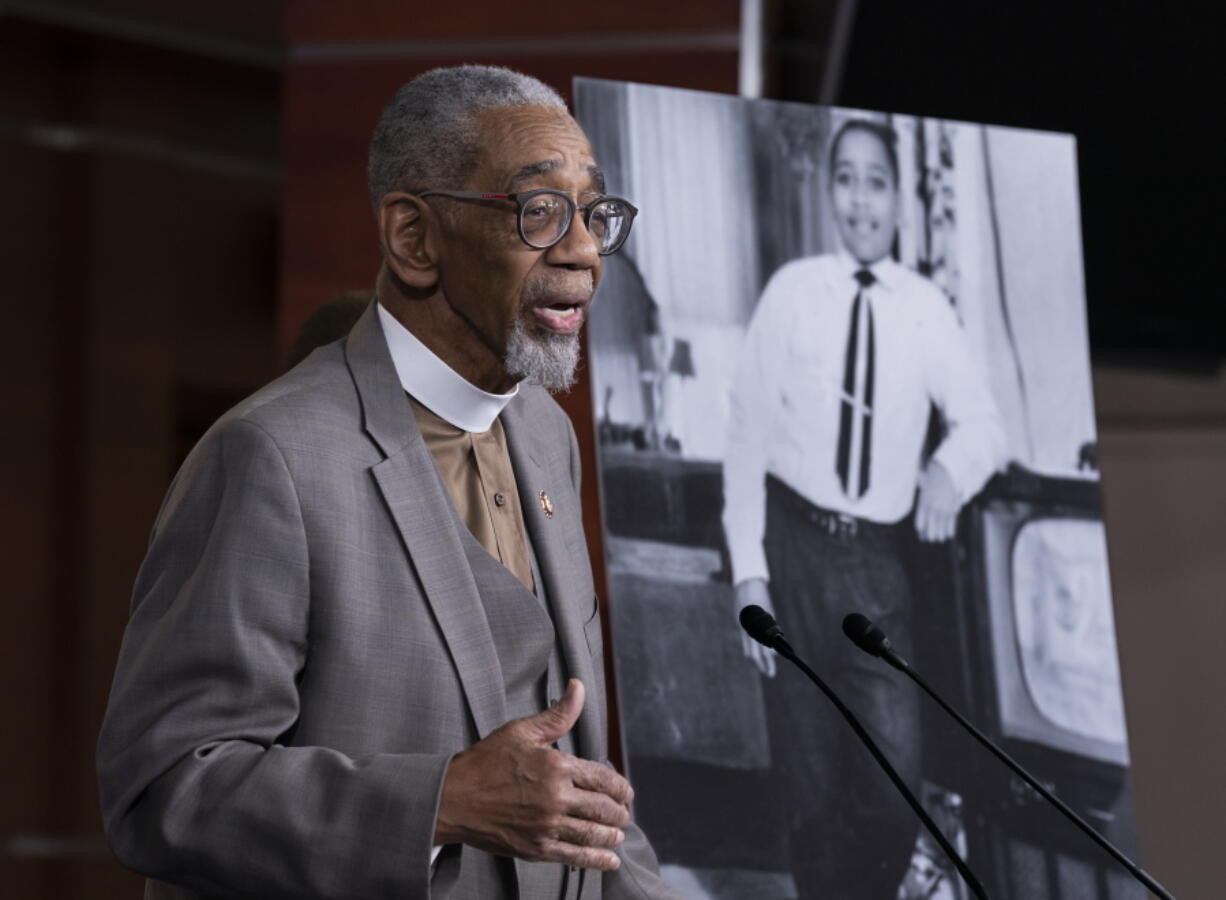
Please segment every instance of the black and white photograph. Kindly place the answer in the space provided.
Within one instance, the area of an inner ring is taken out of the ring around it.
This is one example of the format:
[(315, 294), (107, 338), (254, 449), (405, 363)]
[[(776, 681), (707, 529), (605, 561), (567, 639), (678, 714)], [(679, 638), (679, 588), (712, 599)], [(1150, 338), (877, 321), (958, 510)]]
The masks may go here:
[(636, 814), (655, 844), (666, 879), (689, 897), (910, 899), (971, 897), (952, 864), (836, 710), (797, 668), (740, 631), (737, 611), (754, 604), (773, 614), (790, 643), (851, 710), (951, 844), (998, 897), (1140, 898), (1144, 892), (904, 677), (844, 636), (845, 617), (865, 616), (941, 695), (1126, 854), (1138, 849), (1103, 517), (1086, 314), (1076, 143), (1071, 135), (873, 111), (759, 100), (580, 78), (575, 109), (608, 179), (641, 210), (624, 251), (608, 259), (588, 335), (616, 673), (628, 771), (642, 797)]

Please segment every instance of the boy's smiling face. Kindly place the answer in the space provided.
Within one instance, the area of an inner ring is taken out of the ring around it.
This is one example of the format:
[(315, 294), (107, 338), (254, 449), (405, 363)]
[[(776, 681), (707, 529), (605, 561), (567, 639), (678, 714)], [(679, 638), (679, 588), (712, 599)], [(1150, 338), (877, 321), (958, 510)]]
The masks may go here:
[(853, 127), (841, 136), (833, 158), (831, 189), (835, 217), (844, 246), (861, 264), (870, 265), (885, 257), (889, 253), (897, 227), (899, 208), (899, 200), (895, 174), (886, 149), (875, 134)]

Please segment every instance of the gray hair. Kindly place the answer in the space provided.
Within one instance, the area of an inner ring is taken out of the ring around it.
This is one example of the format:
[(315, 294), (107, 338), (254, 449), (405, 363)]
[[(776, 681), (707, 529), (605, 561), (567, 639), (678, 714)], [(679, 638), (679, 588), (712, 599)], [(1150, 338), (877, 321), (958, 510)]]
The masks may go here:
[(565, 111), (567, 106), (556, 91), (535, 78), (503, 67), (468, 65), (430, 70), (402, 86), (386, 107), (372, 137), (368, 166), (370, 199), (376, 213), (385, 194), (397, 190), (456, 189), (475, 164), (478, 148), (476, 113), (486, 109), (529, 106), (555, 107)]

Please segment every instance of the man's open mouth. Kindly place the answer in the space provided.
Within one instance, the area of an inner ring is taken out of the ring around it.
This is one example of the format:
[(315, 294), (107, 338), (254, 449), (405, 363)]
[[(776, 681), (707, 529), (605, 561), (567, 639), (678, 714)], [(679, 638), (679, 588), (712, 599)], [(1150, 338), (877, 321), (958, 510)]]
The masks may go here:
[(558, 333), (567, 334), (576, 332), (583, 325), (585, 304), (581, 302), (559, 301), (552, 303), (533, 307), (533, 313), (537, 321), (550, 330)]

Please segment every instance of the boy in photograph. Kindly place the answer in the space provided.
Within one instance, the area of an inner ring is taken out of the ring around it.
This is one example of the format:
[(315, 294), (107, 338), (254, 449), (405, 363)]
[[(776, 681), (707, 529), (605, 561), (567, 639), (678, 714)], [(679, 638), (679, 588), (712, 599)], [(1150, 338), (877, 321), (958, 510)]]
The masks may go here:
[[(912, 598), (901, 554), (904, 521), (914, 512), (914, 528), (923, 541), (946, 541), (954, 536), (958, 512), (1004, 460), (1004, 433), (986, 382), (948, 298), (935, 285), (892, 259), (900, 212), (899, 167), (892, 128), (855, 118), (844, 123), (829, 144), (829, 197), (841, 242), (839, 252), (791, 261), (771, 276), (752, 318), (732, 393), (724, 483), (724, 521), (738, 609), (753, 603), (774, 611), (792, 642), (847, 702), (907, 782), (916, 786), (920, 772), (919, 715), (914, 687), (856, 649), (840, 632), (841, 619), (856, 610), (876, 621), (904, 657), (912, 654)], [(902, 799), (848, 729), (816, 703), (814, 689), (799, 672), (786, 670), (765, 690), (774, 769), (789, 800), (791, 867), (800, 898), (893, 898), (910, 857), (916, 826)], [(774, 655), (745, 636), (745, 651), (766, 677), (776, 677)], [(926, 461), (923, 452), (932, 405), (941, 413), (945, 435)]]

